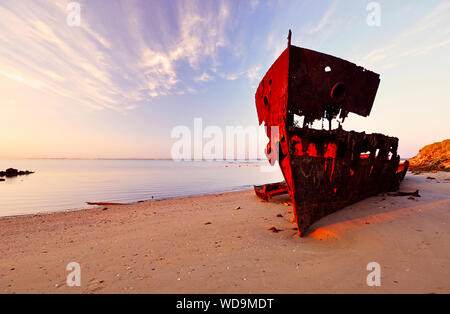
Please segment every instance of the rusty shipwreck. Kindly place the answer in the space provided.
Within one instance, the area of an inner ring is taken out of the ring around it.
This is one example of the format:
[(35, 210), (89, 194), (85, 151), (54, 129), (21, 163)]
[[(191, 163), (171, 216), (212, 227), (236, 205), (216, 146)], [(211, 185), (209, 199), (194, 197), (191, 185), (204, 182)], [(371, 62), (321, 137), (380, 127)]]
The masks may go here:
[[(377, 134), (369, 134), (343, 130), (342, 124), (350, 112), (365, 117), (370, 115), (380, 81), (379, 75), (347, 61), (330, 55), (290, 45), (291, 32), (289, 32), (288, 46), (270, 68), (259, 85), (255, 97), (259, 123), (264, 123), (269, 142), (265, 151), (272, 166), (278, 161), (286, 182), (255, 186), (255, 191), (258, 196), (266, 200), (275, 195), (289, 193), (294, 207), (294, 212), (299, 234), (303, 235), (314, 222), (327, 215), (360, 200), (379, 193), (397, 190), (407, 171), (408, 161), (401, 163), (397, 153), (398, 138)], [(322, 123), (322, 128), (316, 129), (311, 127), (314, 122)], [(332, 122), (338, 126), (332, 130)]]

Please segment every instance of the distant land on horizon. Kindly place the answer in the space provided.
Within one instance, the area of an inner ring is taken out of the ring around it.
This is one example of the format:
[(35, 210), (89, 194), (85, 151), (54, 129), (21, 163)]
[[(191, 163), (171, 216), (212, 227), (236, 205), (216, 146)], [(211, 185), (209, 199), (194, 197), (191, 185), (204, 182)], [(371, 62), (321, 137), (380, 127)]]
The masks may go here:
[[(170, 161), (175, 159), (169, 158), (98, 158), (76, 157), (20, 157), (14, 158), (4, 157), (0, 157), (0, 160), (153, 160)], [(264, 161), (268, 159), (252, 159), (248, 160), (244, 159), (244, 160), (239, 159), (235, 160), (229, 160), (225, 159), (221, 160), (205, 160), (207, 159), (197, 160), (194, 159), (190, 160), (179, 160), (182, 162), (197, 162), (201, 161), (212, 162), (251, 162)]]

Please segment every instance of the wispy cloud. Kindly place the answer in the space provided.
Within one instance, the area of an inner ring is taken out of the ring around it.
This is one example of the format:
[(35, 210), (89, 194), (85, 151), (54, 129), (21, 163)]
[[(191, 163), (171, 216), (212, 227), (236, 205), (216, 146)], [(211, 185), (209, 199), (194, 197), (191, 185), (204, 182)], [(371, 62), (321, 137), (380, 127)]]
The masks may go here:
[(308, 33), (311, 34), (317, 33), (321, 31), (328, 25), (329, 25), (336, 10), (338, 4), (338, 0), (334, 0), (330, 6), (326, 11), (318, 23), (318, 24), (308, 29)]
[(262, 78), (263, 73), (262, 72), (262, 66), (258, 65), (256, 65), (252, 67), (247, 71), (247, 76), (252, 86), (252, 87), (256, 87), (259, 82)]
[(187, 1), (177, 2), (172, 19), (168, 24), (178, 26), (163, 41), (158, 34), (163, 34), (164, 30), (149, 28), (147, 24), (151, 10), (142, 10), (141, 6), (146, 3), (133, 1), (121, 3), (123, 12), (113, 14), (106, 18), (115, 19), (122, 26), (119, 33), (113, 28), (95, 27), (101, 24), (102, 15), (94, 16), (87, 14), (96, 9), (94, 2), (81, 1), (82, 11), (81, 27), (70, 27), (66, 24), (67, 10), (65, 1), (36, 0), (24, 2), (20, 1), (0, 4), (0, 26), (3, 31), (0, 35), (0, 58), (1, 70), (0, 75), (29, 87), (70, 100), (75, 103), (94, 110), (107, 108), (120, 111), (126, 109), (135, 108), (135, 103), (166, 95), (197, 92), (185, 79), (181, 80), (179, 69), (184, 63), (194, 71), (200, 72), (194, 81), (205, 82), (213, 79), (206, 73), (201, 72), (200, 65), (208, 62), (211, 67), (219, 64), (217, 55), (219, 50), (228, 44), (227, 27), (230, 11), (228, 2), (217, 2)]
[(214, 78), (210, 75), (207, 73), (205, 72), (199, 76), (194, 77), (194, 81), (201, 82), (206, 82), (214, 80)]
[(233, 73), (224, 73), (218, 72), (218, 75), (223, 79), (231, 81), (234, 81), (238, 79), (245, 74), (243, 73), (245, 72)]
[(267, 38), (266, 47), (267, 50), (272, 52), (272, 58), (270, 58), (274, 60), (277, 59), (284, 49), (286, 49), (287, 43), (287, 37), (288, 33), (284, 34), (285, 36), (280, 35), (280, 33), (276, 31), (271, 31), (268, 36)]
[(259, 5), (260, 5), (260, 0), (250, 0), (250, 7), (252, 12), (254, 12)]
[(254, 88), (259, 81), (262, 77), (262, 66), (260, 65), (253, 65), (248, 68), (248, 69), (241, 71), (233, 73), (229, 73), (217, 72), (217, 75), (221, 78), (226, 80), (233, 81), (243, 78), (247, 79), (251, 87)]
[[(371, 51), (367, 54), (356, 59), (362, 60), (363, 64), (368, 67), (375, 67), (386, 70), (394, 67), (400, 62), (404, 61), (406, 57), (413, 57), (422, 55), (450, 44), (450, 38), (448, 32), (441, 31), (447, 27), (450, 16), (450, 3), (444, 2), (435, 7), (414, 24), (407, 29), (392, 38), (386, 45)], [(424, 41), (424, 32), (427, 34)]]
[(450, 2), (443, 2), (438, 5), (432, 10), (422, 18), (410, 29), (401, 34), (406, 37), (435, 28), (443, 24), (443, 22), (448, 22), (449, 13), (450, 7)]

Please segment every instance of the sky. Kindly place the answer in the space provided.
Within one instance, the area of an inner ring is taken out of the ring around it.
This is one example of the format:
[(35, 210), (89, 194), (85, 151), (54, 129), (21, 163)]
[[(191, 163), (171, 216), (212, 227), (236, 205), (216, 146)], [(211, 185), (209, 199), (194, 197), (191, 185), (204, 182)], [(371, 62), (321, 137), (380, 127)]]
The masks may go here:
[(192, 1), (128, 0), (98, 0), (80, 1), (80, 27), (67, 24), (69, 1), (25, 0), (16, 1), (0, 0), (0, 158), (170, 158), (171, 148), (175, 141), (170, 135), (174, 127), (181, 125), (193, 128), (194, 118), (202, 118), (203, 126), (258, 126), (254, 98), (257, 85), (271, 65), (286, 47), (288, 30), (292, 29), (292, 44), (337, 56), (381, 74), (381, 84), (370, 116), (365, 118), (350, 114), (343, 125), (344, 129), (386, 134), (400, 138), (399, 152), (402, 157), (413, 157), (423, 145), (450, 138), (450, 57), (450, 1), (416, 0), (376, 1), (380, 8), (379, 25), (371, 26), (367, 23), (369, 1), (361, 0), (241, 0), (231, 1), (209, 0)]

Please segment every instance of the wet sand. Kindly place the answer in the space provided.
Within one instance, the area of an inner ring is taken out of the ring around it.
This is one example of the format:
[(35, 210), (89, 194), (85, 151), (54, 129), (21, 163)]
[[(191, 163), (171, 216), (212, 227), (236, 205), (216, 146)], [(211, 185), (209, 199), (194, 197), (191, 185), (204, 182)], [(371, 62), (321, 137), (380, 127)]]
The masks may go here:
[[(292, 222), (292, 205), (287, 197), (278, 197), (270, 202), (261, 202), (251, 190), (230, 193), (137, 203), (129, 205), (109, 205), (87, 210), (43, 215), (0, 219), (0, 293), (298, 293), (450, 293), (450, 173), (434, 173), (415, 175), (409, 173), (401, 187), (402, 192), (420, 190), (421, 198), (396, 197), (381, 195), (369, 198), (326, 217), (313, 225), (307, 237), (299, 238)], [(381, 267), (381, 287), (369, 287), (366, 283), (367, 272), (366, 267), (369, 262), (378, 262)], [(71, 261), (81, 264), (81, 287), (66, 286), (67, 266)], [(273, 226), (282, 231), (276, 233), (269, 231)]]

